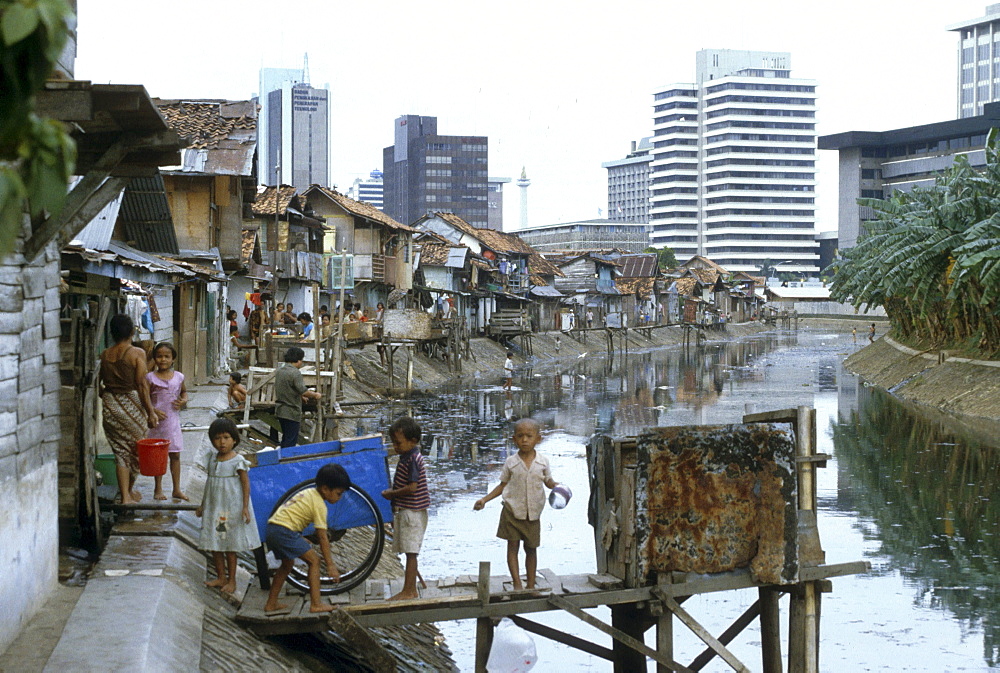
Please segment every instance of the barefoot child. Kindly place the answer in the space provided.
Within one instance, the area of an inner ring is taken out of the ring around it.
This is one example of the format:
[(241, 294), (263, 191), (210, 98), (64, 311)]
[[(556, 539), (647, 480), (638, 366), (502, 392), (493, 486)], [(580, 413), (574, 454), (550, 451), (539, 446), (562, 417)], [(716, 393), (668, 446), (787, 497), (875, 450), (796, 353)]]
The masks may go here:
[(246, 387), (242, 385), (242, 375), (238, 372), (230, 373), (228, 391), (228, 404), (230, 408), (243, 408), (247, 393)]
[(513, 440), (518, 449), (518, 453), (507, 458), (502, 469), (499, 485), (473, 505), (475, 510), (482, 510), (487, 502), (503, 494), (503, 503), (497, 537), (507, 540), (507, 562), (515, 590), (522, 589), (518, 561), (519, 542), (524, 541), (527, 588), (532, 590), (535, 586), (537, 563), (536, 550), (540, 543), (540, 517), (545, 501), (544, 486), (551, 489), (557, 485), (552, 477), (548, 460), (545, 456), (535, 451), (535, 447), (541, 440), (540, 427), (537, 421), (527, 418), (515, 423)]
[(282, 563), (275, 573), (264, 609), (266, 613), (280, 611), (288, 607), (278, 602), (283, 585), (293, 567), (296, 558), (302, 558), (308, 565), (308, 576), (310, 591), (310, 612), (316, 613), (332, 611), (337, 606), (321, 602), (320, 585), (320, 557), (301, 533), (310, 523), (315, 527), (321, 551), (329, 575), (339, 582), (339, 572), (332, 558), (327, 530), (327, 503), (335, 504), (351, 486), (350, 478), (343, 466), (329, 462), (318, 470), (315, 480), (315, 488), (304, 490), (282, 505), (268, 520), (265, 532), (266, 545)]
[[(188, 400), (183, 374), (172, 369), (178, 354), (171, 343), (161, 342), (152, 349), (154, 370), (146, 375), (150, 391), (150, 397), (159, 419), (157, 426), (148, 431), (147, 438), (167, 439), (171, 442), (168, 448), (169, 467), (172, 483), (172, 498), (179, 500), (189, 500), (180, 487), (181, 470), (180, 453), (183, 448), (183, 442), (179, 416), (179, 410), (184, 407)], [(163, 476), (154, 476), (154, 499), (159, 500), (167, 500), (162, 488)]]
[(196, 515), (204, 518), (198, 548), (212, 552), (217, 578), (204, 583), (210, 587), (216, 587), (227, 593), (235, 592), (237, 552), (253, 550), (261, 545), (250, 499), (250, 486), (248, 474), (249, 461), (234, 451), (240, 440), (239, 431), (231, 419), (219, 418), (210, 425), (208, 433), (216, 454), (209, 456), (202, 504), (196, 511)]
[(512, 358), (514, 353), (507, 351), (506, 358), (503, 369), (505, 381), (503, 388), (509, 391), (512, 387), (512, 383), (514, 366)]
[(383, 491), (382, 496), (392, 502), (394, 512), (393, 535), (394, 552), (406, 554), (406, 561), (403, 589), (389, 600), (418, 598), (416, 583), (418, 572), (418, 557), (428, 520), (429, 495), (423, 458), (418, 447), (422, 432), (420, 426), (414, 419), (405, 416), (397, 419), (390, 428), (389, 433), (395, 452), (400, 456), (395, 472), (391, 488)]

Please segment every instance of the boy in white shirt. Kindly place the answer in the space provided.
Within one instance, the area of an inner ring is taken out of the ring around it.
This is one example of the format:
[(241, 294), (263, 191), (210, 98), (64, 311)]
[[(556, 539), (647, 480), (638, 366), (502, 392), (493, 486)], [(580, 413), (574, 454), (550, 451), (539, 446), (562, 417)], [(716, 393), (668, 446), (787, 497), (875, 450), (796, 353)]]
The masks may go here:
[(545, 494), (542, 487), (553, 488), (557, 485), (552, 476), (548, 459), (533, 448), (541, 441), (539, 422), (526, 417), (514, 425), (514, 442), (518, 449), (518, 453), (509, 457), (502, 468), (500, 484), (487, 495), (474, 503), (474, 510), (482, 510), (487, 502), (503, 494), (503, 505), (496, 537), (507, 540), (507, 562), (515, 591), (522, 589), (518, 560), (519, 543), (524, 542), (525, 556), (526, 582), (528, 590), (535, 588), (537, 561), (537, 548), (540, 544), (540, 515), (545, 503)]

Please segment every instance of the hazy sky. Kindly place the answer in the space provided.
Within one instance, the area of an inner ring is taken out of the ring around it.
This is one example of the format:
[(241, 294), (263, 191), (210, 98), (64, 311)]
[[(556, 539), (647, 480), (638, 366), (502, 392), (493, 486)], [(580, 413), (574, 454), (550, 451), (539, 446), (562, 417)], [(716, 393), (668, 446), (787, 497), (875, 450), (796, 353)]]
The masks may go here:
[[(372, 2), (175, 0), (168, 3), (131, 0), (78, 0), (79, 40), (76, 77), (102, 83), (143, 84), (153, 97), (248, 99), (257, 89), (259, 67), (301, 67), (304, 52), (308, 52), (312, 85), (331, 87), (332, 181), (344, 192), (356, 178), (381, 167), (382, 148), (393, 143), (393, 119), (402, 114), (437, 115), (439, 134), (489, 136), (489, 175), (517, 177), (525, 165), (529, 178), (529, 223), (533, 225), (593, 218), (606, 206), (606, 171), (600, 163), (624, 157), (631, 141), (652, 134), (652, 91), (665, 83), (693, 81), (695, 52), (703, 47), (791, 52), (792, 76), (818, 81), (818, 135), (854, 130), (881, 130), (945, 120), (956, 117), (957, 34), (945, 31), (947, 25), (985, 15), (985, 1), (847, 0), (809, 3), (799, 0), (687, 2), (619, 0), (615, 2), (564, 1), (449, 2), (442, 0)], [(818, 192), (818, 229), (836, 229), (836, 153), (821, 152)], [(506, 228), (518, 226), (518, 189), (510, 184), (505, 199)]]

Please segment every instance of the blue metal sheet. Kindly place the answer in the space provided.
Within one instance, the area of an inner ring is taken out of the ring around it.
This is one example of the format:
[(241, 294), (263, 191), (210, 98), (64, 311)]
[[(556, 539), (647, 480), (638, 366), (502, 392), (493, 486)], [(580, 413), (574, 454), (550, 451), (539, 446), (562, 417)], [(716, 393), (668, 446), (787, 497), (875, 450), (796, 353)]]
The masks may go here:
[[(278, 462), (273, 463), (268, 455), (268, 464), (260, 464), (250, 469), (251, 497), (257, 524), (262, 540), (267, 520), (279, 499), (292, 487), (308, 479), (313, 479), (321, 466), (330, 462), (342, 465), (347, 471), (353, 484), (368, 493), (375, 502), (384, 521), (391, 522), (393, 518), (390, 502), (381, 496), (381, 492), (389, 487), (388, 455), (379, 437), (361, 439), (372, 446), (349, 453), (326, 453), (334, 443), (339, 446), (340, 442), (328, 442), (292, 447), (294, 458), (284, 454), (290, 449), (282, 449)], [(328, 526), (331, 531), (373, 524), (371, 514), (352, 507), (346, 499), (339, 503), (328, 506)], [(318, 453), (325, 454), (312, 458), (308, 457)], [(280, 453), (276, 451), (263, 453)]]

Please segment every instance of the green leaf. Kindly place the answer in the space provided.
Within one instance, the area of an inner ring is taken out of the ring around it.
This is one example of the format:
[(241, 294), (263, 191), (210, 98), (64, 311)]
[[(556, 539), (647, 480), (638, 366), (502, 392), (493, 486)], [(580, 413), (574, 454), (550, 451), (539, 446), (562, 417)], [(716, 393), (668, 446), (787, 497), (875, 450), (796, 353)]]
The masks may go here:
[(11, 46), (22, 40), (35, 31), (39, 22), (39, 15), (34, 6), (30, 7), (25, 4), (18, 2), (7, 7), (0, 19), (0, 35), (6, 45)]

